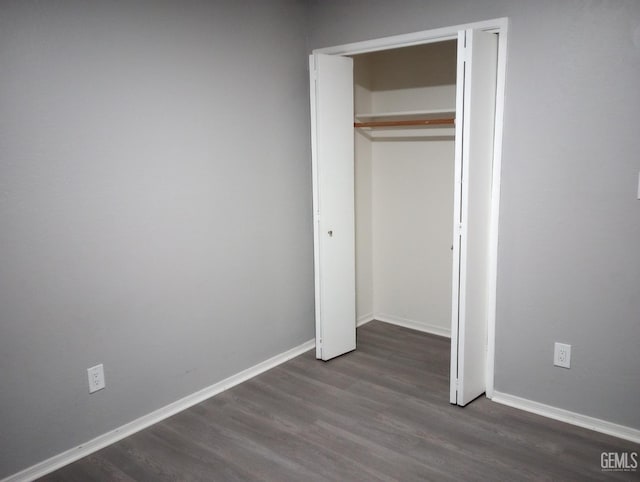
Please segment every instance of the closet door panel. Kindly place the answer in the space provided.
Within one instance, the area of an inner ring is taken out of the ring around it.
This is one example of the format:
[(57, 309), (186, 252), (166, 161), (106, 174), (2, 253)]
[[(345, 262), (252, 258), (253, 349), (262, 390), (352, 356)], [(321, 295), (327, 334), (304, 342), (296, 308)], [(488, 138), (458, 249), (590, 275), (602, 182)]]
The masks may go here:
[(464, 57), (464, 87), (461, 162), (461, 220), (459, 252), (460, 260), (459, 304), (457, 338), (457, 405), (465, 405), (486, 391), (486, 359), (489, 281), (488, 275), (489, 243), (489, 230), (491, 214), (491, 195), (493, 159), (497, 56), (497, 35), (480, 31), (468, 30), (466, 34), (466, 45)]
[(317, 54), (310, 57), (314, 197), (314, 215), (316, 298), (316, 357), (327, 360), (355, 349), (356, 344), (354, 177), (353, 94), (353, 62), (351, 58)]

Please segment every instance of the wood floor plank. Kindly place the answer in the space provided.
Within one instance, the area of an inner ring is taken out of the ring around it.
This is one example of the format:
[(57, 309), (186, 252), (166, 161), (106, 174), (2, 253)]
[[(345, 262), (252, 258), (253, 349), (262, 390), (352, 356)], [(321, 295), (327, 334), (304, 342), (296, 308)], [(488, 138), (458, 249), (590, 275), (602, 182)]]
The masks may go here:
[(600, 452), (640, 451), (640, 445), (500, 405), (481, 397), (463, 409), (449, 404), (449, 339), (375, 321), (358, 328), (358, 350), (325, 363), (315, 359), (313, 350), (45, 477), (44, 481), (218, 481), (262, 480), (271, 481), (367, 481), (582, 480), (640, 480), (640, 472), (601, 472)]

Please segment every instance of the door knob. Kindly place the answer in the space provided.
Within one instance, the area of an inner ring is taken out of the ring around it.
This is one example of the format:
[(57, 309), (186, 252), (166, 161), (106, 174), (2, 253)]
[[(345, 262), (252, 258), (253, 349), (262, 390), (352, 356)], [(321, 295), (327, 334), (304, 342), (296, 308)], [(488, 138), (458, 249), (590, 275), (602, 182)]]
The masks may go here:
[(329, 230), (328, 233), (328, 234), (331, 238), (333, 235), (333, 230)]

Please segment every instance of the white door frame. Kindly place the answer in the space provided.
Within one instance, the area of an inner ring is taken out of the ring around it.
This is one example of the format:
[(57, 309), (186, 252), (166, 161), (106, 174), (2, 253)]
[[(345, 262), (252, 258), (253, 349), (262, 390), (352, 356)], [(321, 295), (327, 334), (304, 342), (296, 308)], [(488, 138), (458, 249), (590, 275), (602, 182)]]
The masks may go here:
[[(487, 340), (486, 375), (486, 396), (491, 399), (494, 391), (495, 332), (498, 248), (498, 236), (503, 125), (508, 23), (507, 17), (465, 24), (346, 44), (313, 50), (313, 54), (341, 55), (347, 56), (456, 39), (459, 31), (470, 29), (483, 30), (499, 34), (494, 143), (491, 209), (491, 219), (489, 235), (489, 279)], [(315, 135), (312, 135), (312, 149), (315, 153)], [(314, 199), (317, 194), (315, 174), (314, 174)], [(316, 308), (319, 305), (316, 278)], [(315, 235), (314, 246), (318, 245), (318, 239)]]

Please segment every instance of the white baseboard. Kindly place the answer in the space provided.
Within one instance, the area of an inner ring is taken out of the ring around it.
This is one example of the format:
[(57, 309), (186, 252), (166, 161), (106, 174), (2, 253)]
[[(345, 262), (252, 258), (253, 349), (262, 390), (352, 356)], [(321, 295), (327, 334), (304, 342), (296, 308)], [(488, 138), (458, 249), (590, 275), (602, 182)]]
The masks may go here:
[(399, 317), (383, 313), (374, 313), (373, 319), (423, 332), (445, 337), (451, 338), (451, 330), (449, 329), (417, 321)]
[(277, 366), (315, 347), (315, 338), (244, 370), (221, 381), (176, 401), (91, 440), (34, 465), (2, 480), (2, 482), (32, 481), (95, 452), (124, 438), (131, 435), (222, 392)]
[(512, 395), (494, 391), (492, 401), (563, 422), (589, 429), (636, 443), (640, 443), (640, 430), (584, 415)]
[(356, 327), (359, 327), (375, 319), (373, 313), (368, 313), (366, 314), (361, 316), (357, 318), (356, 323)]

